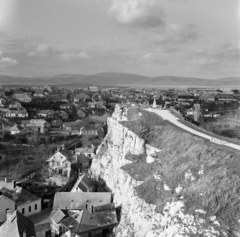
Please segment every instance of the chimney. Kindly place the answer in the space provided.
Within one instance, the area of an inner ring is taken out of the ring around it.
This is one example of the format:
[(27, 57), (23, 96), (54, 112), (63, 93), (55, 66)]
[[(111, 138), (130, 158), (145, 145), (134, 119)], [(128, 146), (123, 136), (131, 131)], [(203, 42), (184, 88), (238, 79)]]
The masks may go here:
[(27, 237), (26, 232), (24, 231), (22, 236), (25, 237)]
[(61, 148), (63, 149), (61, 150), (65, 150), (65, 145), (63, 143)]
[(6, 218), (7, 222), (10, 222), (11, 220), (11, 210), (10, 209), (6, 209)]
[(7, 178), (5, 178), (5, 183), (7, 183)]
[(91, 215), (93, 212), (93, 206), (92, 205), (88, 205), (88, 210)]
[(75, 227), (73, 225), (69, 225), (70, 237), (74, 237), (73, 227)]
[(16, 186), (16, 181), (14, 179), (12, 182), (12, 188), (13, 190)]

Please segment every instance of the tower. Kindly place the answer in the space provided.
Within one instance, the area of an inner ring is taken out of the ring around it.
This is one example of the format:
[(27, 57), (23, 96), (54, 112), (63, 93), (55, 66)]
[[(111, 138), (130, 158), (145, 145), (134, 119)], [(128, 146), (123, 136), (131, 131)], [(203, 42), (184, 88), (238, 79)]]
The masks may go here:
[(154, 99), (152, 107), (155, 108), (157, 108), (157, 106), (155, 97), (154, 95)]

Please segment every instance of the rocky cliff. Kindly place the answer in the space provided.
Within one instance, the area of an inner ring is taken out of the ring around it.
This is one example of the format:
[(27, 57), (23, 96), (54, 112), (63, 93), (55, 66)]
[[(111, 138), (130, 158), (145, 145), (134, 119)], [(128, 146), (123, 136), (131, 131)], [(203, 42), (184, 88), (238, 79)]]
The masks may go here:
[(113, 116), (108, 119), (108, 133), (98, 150), (97, 154), (92, 163), (91, 172), (94, 177), (104, 179), (107, 185), (113, 192), (115, 205), (121, 208), (121, 220), (115, 231), (116, 237), (133, 236), (141, 237), (174, 236), (239, 236), (239, 230), (240, 214), (239, 209), (240, 200), (239, 196), (240, 188), (239, 154), (231, 149), (226, 150), (221, 147), (182, 131), (162, 120), (157, 116), (143, 110), (139, 111), (139, 109), (116, 106)]

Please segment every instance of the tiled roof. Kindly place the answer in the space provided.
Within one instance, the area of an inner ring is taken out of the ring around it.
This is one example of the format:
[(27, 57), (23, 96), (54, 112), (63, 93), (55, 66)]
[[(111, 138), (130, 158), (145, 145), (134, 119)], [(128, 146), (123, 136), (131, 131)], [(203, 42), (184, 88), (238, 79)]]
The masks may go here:
[(82, 189), (81, 190), (84, 192), (87, 192), (88, 191), (87, 188), (91, 190), (92, 189), (94, 188), (94, 183), (91, 179), (87, 174), (84, 174), (78, 187)]
[(89, 205), (96, 206), (105, 204), (109, 204), (111, 201), (111, 192), (99, 192), (75, 193), (63, 192), (59, 192), (57, 193), (56, 193), (54, 198), (53, 209), (69, 209), (67, 210), (73, 209), (77, 210), (78, 209), (84, 209), (87, 203)]
[(74, 225), (72, 231), (75, 233), (79, 234), (97, 229), (106, 227), (112, 225), (114, 225), (118, 223), (117, 218), (115, 206), (112, 202), (111, 204), (103, 205), (96, 207), (93, 208), (93, 212), (91, 214), (88, 209), (84, 209), (82, 215), (77, 216), (72, 216), (62, 220), (61, 223), (67, 227), (70, 225)]
[(50, 216), (50, 217), (55, 223), (59, 223), (66, 215), (67, 214), (63, 212), (65, 211), (58, 209), (54, 209), (56, 210), (53, 210)]
[(24, 203), (35, 201), (41, 199), (41, 198), (36, 196), (28, 191), (22, 188), (17, 186), (15, 189), (11, 190), (9, 190), (5, 188), (1, 188), (0, 191), (2, 194), (13, 201), (18, 205), (20, 205)]
[(25, 232), (27, 237), (37, 236), (36, 235), (34, 225), (31, 221), (19, 212), (17, 211), (15, 211), (11, 216), (9, 220), (6, 220), (2, 226), (0, 226), (0, 236), (3, 237), (23, 237), (23, 233)]

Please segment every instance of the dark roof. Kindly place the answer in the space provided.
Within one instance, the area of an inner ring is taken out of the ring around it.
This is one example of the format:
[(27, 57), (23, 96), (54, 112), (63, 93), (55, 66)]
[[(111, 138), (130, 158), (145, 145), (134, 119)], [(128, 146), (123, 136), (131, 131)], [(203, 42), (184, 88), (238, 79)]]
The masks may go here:
[(94, 188), (94, 183), (92, 179), (90, 178), (88, 174), (84, 174), (79, 185), (77, 186), (84, 192), (88, 192), (86, 191), (90, 190)]
[(2, 194), (3, 195), (15, 202), (18, 205), (20, 205), (24, 203), (29, 202), (35, 201), (41, 199), (41, 198), (36, 196), (28, 191), (22, 188), (17, 186), (15, 189), (11, 190), (9, 190), (5, 188), (1, 188), (0, 191)]
[(84, 209), (86, 205), (86, 204), (96, 206), (104, 204), (109, 204), (111, 201), (111, 192), (90, 192), (82, 193), (76, 192), (78, 193), (64, 192), (57, 192), (54, 198), (53, 209), (76, 209), (74, 210), (80, 209)]
[(77, 230), (79, 234), (85, 232), (96, 229), (102, 228), (110, 225), (114, 225), (118, 223), (117, 220), (117, 218), (115, 206), (112, 202), (111, 204), (95, 207), (93, 209), (93, 213), (91, 213), (87, 210), (85, 209), (83, 213), (82, 217), (78, 230)]
[(34, 236), (36, 236), (34, 225), (31, 221), (19, 212), (17, 211), (16, 211), (11, 215), (10, 220), (6, 220), (2, 226), (0, 226), (0, 229), (1, 237), (23, 237), (23, 233), (25, 232), (27, 237)]
[(93, 207), (93, 211), (92, 213), (87, 209), (82, 210), (77, 213), (75, 213), (63, 219), (62, 218), (61, 224), (67, 227), (71, 225), (73, 226), (73, 227), (72, 231), (77, 234), (79, 234), (83, 233), (97, 229), (106, 227), (111, 225), (115, 225), (118, 223), (117, 218), (115, 206), (112, 202), (111, 204), (103, 205), (95, 207)]

